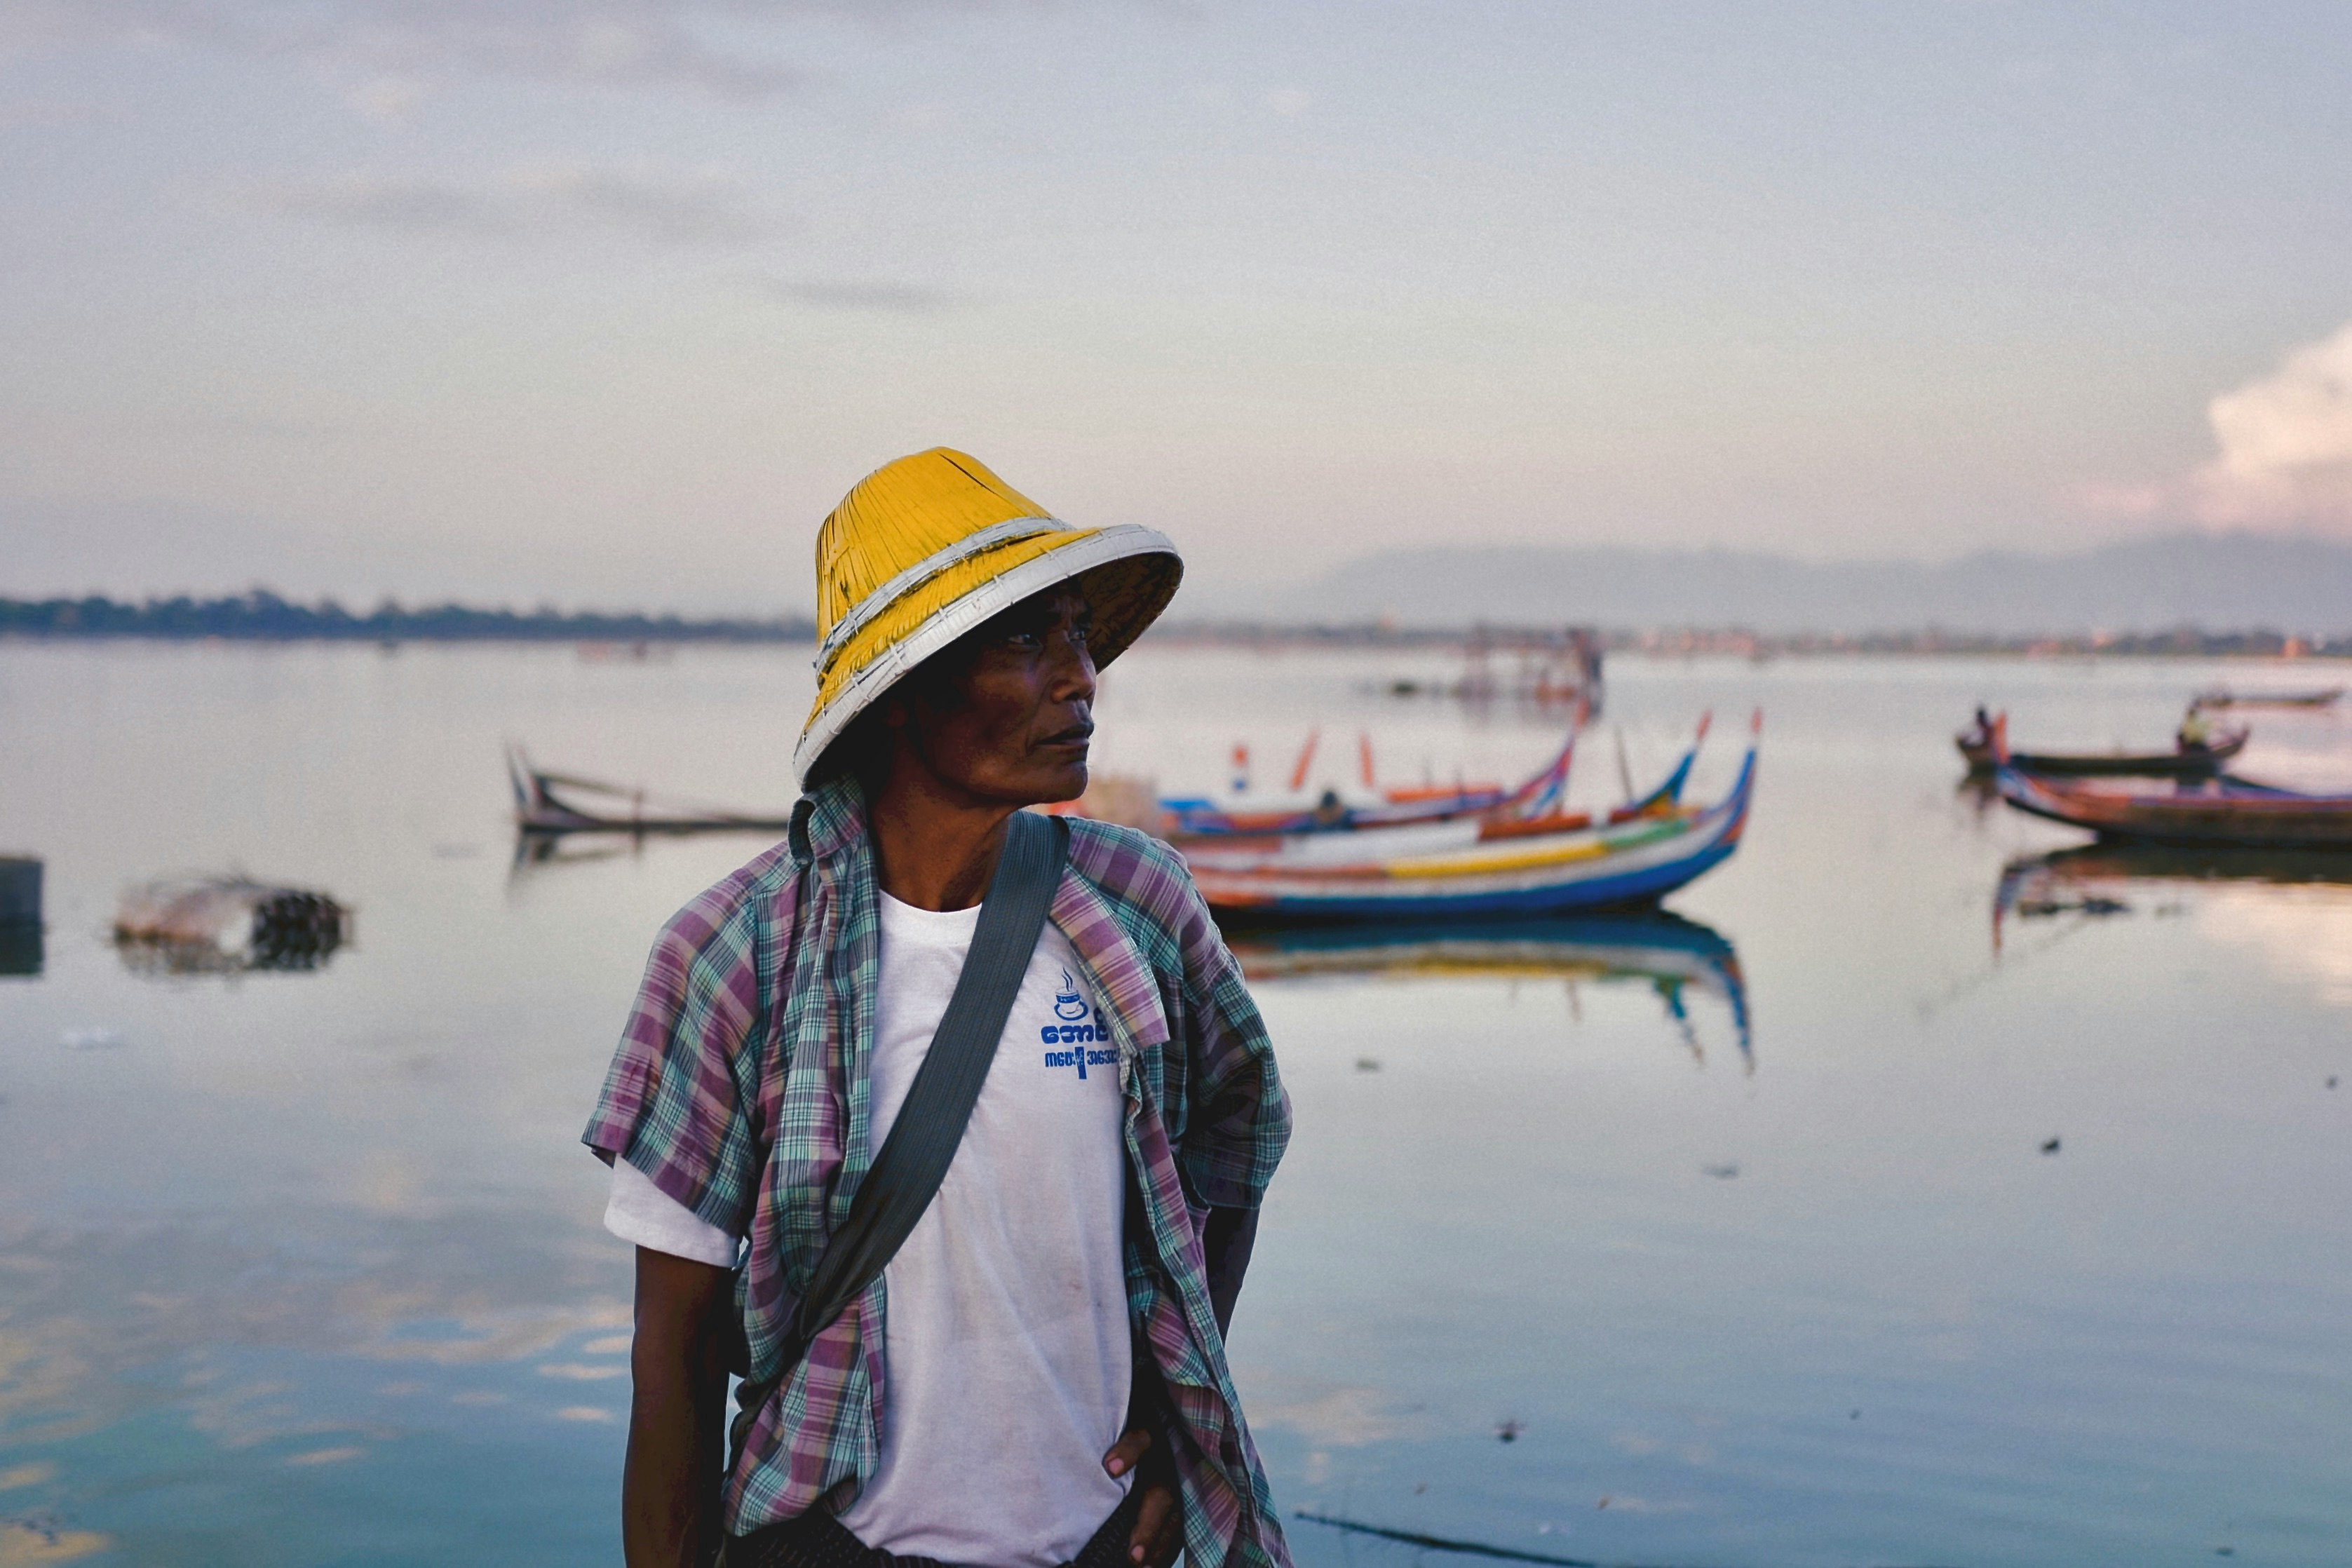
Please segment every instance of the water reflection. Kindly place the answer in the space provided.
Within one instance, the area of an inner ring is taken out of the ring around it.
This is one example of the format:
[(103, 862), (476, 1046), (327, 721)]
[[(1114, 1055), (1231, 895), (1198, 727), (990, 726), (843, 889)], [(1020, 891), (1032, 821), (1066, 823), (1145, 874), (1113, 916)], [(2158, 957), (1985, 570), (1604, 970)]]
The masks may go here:
[(39, 923), (26, 921), (0, 921), (0, 977), (17, 976), (26, 977), (37, 976), (42, 972), (45, 957), (44, 929)]
[(1726, 1006), (1745, 1070), (1754, 1071), (1751, 1026), (1744, 978), (1733, 943), (1714, 929), (1665, 911), (1498, 922), (1454, 922), (1384, 926), (1332, 926), (1235, 933), (1230, 945), (1252, 982), (1338, 977), (1461, 975), (1563, 981), (1573, 1008), (1580, 984), (1635, 982), (1653, 987), (1680, 1040), (1702, 1063), (1706, 1056), (1687, 1000), (1692, 993), (1713, 996)]
[(516, 836), (509, 881), (518, 881), (540, 868), (577, 865), (640, 856), (644, 852), (645, 839), (639, 836), (564, 836), (520, 832)]
[[(2161, 896), (2163, 884), (2352, 888), (2352, 856), (2338, 851), (2094, 844), (2013, 860), (2004, 867), (1993, 898), (1993, 940), (1997, 952), (2008, 920), (2042, 921), (2065, 915), (2098, 917), (2133, 912), (2136, 899)], [(2174, 912), (2177, 903), (2159, 904), (2158, 913)]]

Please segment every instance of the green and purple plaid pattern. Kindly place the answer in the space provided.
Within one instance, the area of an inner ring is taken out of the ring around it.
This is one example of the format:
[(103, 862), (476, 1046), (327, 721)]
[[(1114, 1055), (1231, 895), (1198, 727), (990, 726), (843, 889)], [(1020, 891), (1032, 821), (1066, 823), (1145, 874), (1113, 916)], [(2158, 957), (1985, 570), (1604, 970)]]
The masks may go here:
[[(740, 1301), (755, 1379), (772, 1377), (792, 1305), (811, 1277), (824, 1237), (844, 1217), (871, 1159), (869, 1066), (879, 960), (877, 890), (858, 787), (846, 780), (822, 786), (798, 807), (789, 838), (689, 903), (663, 928), (583, 1142), (604, 1155), (625, 1159), (706, 1221), (750, 1237)], [(1208, 1207), (1255, 1207), (1288, 1139), (1289, 1110), (1261, 1018), (1181, 861), (1166, 846), (1133, 830), (1075, 820), (1069, 864), (1050, 914), (1084, 962), (1119, 1052), (1128, 1151), (1147, 1222), (1125, 1247), (1129, 1312), (1161, 1372), (1181, 1432), (1174, 1446), (1191, 1561), (1206, 1568), (1286, 1568), (1289, 1559), (1261, 1464), (1243, 1420), (1211, 1308), (1199, 1235)], [(821, 1500), (844, 1508), (877, 1464), (886, 1296), (879, 1279), (812, 1345), (803, 1363), (760, 1411), (725, 1493), (729, 1528), (739, 1533), (800, 1514)]]

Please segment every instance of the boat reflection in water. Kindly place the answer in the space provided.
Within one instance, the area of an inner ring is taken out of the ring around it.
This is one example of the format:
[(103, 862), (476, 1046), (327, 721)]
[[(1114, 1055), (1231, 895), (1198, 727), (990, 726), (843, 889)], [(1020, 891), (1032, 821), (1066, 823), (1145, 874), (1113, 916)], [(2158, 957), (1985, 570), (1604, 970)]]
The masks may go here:
[(1711, 996), (1725, 1005), (1746, 1071), (1754, 1072), (1750, 1019), (1743, 974), (1733, 944), (1714, 929), (1669, 912), (1659, 911), (1507, 921), (1266, 929), (1230, 933), (1230, 946), (1252, 983), (1329, 976), (1476, 976), (1565, 982), (1572, 1003), (1579, 984), (1645, 983), (1656, 992), (1681, 1040), (1702, 1063), (1706, 1056), (1687, 1002), (1694, 993)]
[(2352, 889), (2352, 855), (2342, 851), (2181, 847), (2096, 843), (2012, 861), (2005, 867), (1995, 892), (1992, 935), (1997, 952), (2007, 919), (2034, 920), (2073, 915), (2095, 917), (2130, 912), (2129, 895), (2158, 892), (2161, 885), (2219, 885), (2333, 886)]

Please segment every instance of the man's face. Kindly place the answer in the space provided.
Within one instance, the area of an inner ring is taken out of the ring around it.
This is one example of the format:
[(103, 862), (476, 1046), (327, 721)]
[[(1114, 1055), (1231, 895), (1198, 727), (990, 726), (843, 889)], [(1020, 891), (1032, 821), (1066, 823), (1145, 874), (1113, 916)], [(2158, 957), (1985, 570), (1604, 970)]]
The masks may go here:
[(1039, 594), (995, 617), (961, 640), (944, 658), (953, 673), (943, 701), (916, 694), (903, 711), (916, 755), (942, 781), (979, 799), (1020, 805), (1075, 799), (1086, 791), (1097, 671), (1087, 644), (1092, 615), (1084, 595), (1066, 584)]

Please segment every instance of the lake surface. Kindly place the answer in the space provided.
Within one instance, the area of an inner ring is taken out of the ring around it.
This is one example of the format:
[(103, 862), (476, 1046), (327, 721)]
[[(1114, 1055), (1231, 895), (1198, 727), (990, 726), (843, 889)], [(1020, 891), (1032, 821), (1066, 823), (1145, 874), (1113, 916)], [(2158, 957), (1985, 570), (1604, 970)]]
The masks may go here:
[[(1979, 699), (2010, 708), (2018, 745), (2159, 744), (2200, 686), (2316, 685), (2310, 668), (1956, 660), (1657, 661), (1619, 658), (1574, 792), (1604, 802), (1654, 780), (1709, 708), (1718, 720), (1692, 795), (1728, 783), (1754, 707), (1767, 714), (1754, 824), (1737, 858), (1669, 901), (1683, 922), (1451, 934), (1418, 947), (1245, 944), (1298, 1117), (1233, 1336), (1237, 1375), (1282, 1508), (1565, 1559), (1703, 1565), (2343, 1563), (2352, 1542), (2352, 864), (2066, 858), (2005, 870), (2082, 840), (1969, 795), (1948, 737)], [(657, 923), (762, 844), (744, 838), (572, 847), (554, 863), (515, 865), (500, 747), (520, 741), (544, 764), (741, 805), (786, 805), (785, 763), (811, 690), (804, 649), (689, 649), (646, 662), (586, 660), (572, 648), (52, 647), (0, 643), (0, 849), (47, 859), (48, 930), (37, 973), (0, 979), (0, 1563), (257, 1564), (616, 1562), (631, 1258), (600, 1226), (604, 1170), (575, 1142)], [(1317, 724), (1332, 768), (1352, 770), (1360, 729), (1390, 778), (1512, 777), (1558, 743), (1549, 720), (1380, 695), (1442, 660), (1143, 648), (1108, 676), (1097, 766), (1214, 790), (1237, 740), (1275, 776)], [(327, 889), (356, 909), (355, 940), (312, 972), (179, 975), (126, 963), (107, 935), (123, 889), (170, 873), (234, 871)], [(2284, 782), (2352, 785), (2352, 719), (2263, 713), (2239, 771)], [(1302, 1564), (1468, 1561), (1294, 1519)]]

